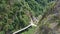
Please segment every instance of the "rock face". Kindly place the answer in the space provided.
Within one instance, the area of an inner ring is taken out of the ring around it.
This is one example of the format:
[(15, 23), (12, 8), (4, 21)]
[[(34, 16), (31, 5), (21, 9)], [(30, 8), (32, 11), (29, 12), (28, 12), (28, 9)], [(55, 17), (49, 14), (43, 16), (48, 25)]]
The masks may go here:
[[(50, 11), (52, 12), (41, 21), (41, 22), (46, 24), (44, 25), (43, 24), (41, 28), (40, 25), (36, 30), (35, 34), (60, 34), (60, 0), (57, 0), (55, 7), (52, 9), (54, 11)], [(49, 24), (49, 25), (45, 25), (47, 24)], [(47, 14), (48, 14), (48, 13), (47, 12)], [(51, 13), (52, 13), (52, 14), (51, 15)]]

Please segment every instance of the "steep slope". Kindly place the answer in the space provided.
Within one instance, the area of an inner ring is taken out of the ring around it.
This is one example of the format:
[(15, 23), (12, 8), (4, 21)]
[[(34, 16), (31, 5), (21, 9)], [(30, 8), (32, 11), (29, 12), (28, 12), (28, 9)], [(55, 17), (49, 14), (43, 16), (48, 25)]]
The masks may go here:
[(30, 21), (30, 17), (33, 16), (37, 16), (43, 14), (44, 14), (44, 13), (46, 10), (47, 9), (54, 3), (52, 0), (0, 0), (0, 34), (12, 34), (13, 32), (25, 27), (26, 26), (28, 25)]
[[(44, 16), (45, 16), (39, 23), (39, 25), (36, 30), (35, 34), (60, 34), (60, 0), (57, 0), (55, 5), (56, 6), (52, 7), (52, 9), (47, 12), (47, 15), (45, 12)], [(43, 25), (40, 25), (41, 24)]]

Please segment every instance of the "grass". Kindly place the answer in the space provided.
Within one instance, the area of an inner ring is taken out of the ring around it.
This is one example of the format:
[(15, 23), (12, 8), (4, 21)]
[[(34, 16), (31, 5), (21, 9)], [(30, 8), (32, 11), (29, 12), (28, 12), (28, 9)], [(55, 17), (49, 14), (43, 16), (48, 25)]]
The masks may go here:
[(29, 28), (28, 31), (23, 32), (22, 34), (34, 34), (35, 28), (36, 27), (31, 27), (33, 28)]

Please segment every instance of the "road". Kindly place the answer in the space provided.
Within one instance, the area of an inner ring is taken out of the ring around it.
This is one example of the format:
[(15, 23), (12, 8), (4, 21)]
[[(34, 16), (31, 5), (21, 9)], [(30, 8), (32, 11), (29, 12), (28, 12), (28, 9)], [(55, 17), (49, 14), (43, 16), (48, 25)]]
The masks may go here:
[(31, 18), (30, 24), (24, 28), (21, 29), (13, 33), (14, 34), (18, 33), (19, 32), (23, 31), (27, 29), (31, 26), (37, 27), (35, 26), (38, 26), (34, 24), (34, 21), (35, 19), (35, 23), (36, 22), (40, 21), (34, 17), (34, 19), (33, 21)]

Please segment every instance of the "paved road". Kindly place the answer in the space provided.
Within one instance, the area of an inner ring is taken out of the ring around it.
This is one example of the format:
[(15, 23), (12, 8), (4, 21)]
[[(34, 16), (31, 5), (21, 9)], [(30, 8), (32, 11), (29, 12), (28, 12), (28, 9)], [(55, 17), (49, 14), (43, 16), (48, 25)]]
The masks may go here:
[[(36, 26), (31, 18), (30, 24), (24, 28), (21, 29), (13, 33), (14, 34), (15, 34), (24, 30), (30, 27), (31, 26), (32, 26), (36, 27), (37, 25)], [(35, 18), (35, 17), (34, 18), (36, 21), (40, 21)]]

